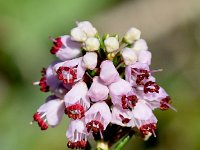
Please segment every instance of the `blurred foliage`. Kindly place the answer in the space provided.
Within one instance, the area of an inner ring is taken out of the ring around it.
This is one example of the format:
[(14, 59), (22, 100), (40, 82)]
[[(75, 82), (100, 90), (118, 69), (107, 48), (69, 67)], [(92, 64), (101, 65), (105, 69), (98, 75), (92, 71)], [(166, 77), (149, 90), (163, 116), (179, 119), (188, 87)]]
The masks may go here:
[[(46, 149), (50, 150), (61, 149), (66, 149), (66, 142), (65, 133), (67, 126), (67, 120), (64, 116), (62, 123), (55, 129), (50, 129), (46, 132), (41, 132), (36, 125), (30, 126), (29, 123), (32, 119), (32, 115), (43, 101), (47, 95), (39, 92), (39, 88), (31, 85), (32, 82), (40, 78), (40, 69), (50, 63), (54, 58), (49, 52), (52, 43), (47, 39), (50, 35), (54, 37), (69, 33), (69, 29), (73, 27), (76, 20), (96, 20), (95, 15), (111, 8), (116, 7), (125, 2), (114, 0), (107, 1), (105, 0), (96, 1), (88, 0), (61, 0), (57, 1), (49, 0), (38, 1), (12, 0), (1, 0), (0, 3), (0, 118), (1, 122), (0, 127), (0, 150), (25, 150)], [(155, 111), (159, 121), (158, 126), (157, 138), (151, 138), (147, 143), (134, 137), (124, 149), (153, 149), (166, 150), (170, 149), (177, 150), (200, 149), (200, 145), (199, 141), (200, 135), (200, 122), (199, 118), (200, 110), (200, 82), (199, 78), (200, 72), (199, 68), (200, 60), (200, 20), (195, 19), (191, 21), (180, 25), (156, 40), (152, 39), (149, 41), (149, 46), (153, 54), (152, 68), (164, 68), (163, 72), (155, 74), (159, 84), (164, 87), (173, 99), (173, 105), (177, 108), (178, 112), (176, 113), (171, 110), (163, 112)], [(103, 24), (94, 25), (103, 28)]]

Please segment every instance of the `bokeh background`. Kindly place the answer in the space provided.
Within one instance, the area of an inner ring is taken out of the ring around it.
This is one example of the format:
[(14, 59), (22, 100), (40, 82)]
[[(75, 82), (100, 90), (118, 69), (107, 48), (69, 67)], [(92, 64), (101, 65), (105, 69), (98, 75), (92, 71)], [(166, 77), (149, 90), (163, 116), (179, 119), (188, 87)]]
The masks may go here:
[(135, 149), (160, 150), (200, 150), (200, 53), (200, 0), (194, 0), (115, 0), (47, 0), (0, 0), (0, 150), (37, 150), (46, 149), (51, 150), (60, 149), (58, 150), (66, 149), (66, 142), (65, 133), (67, 126), (67, 121), (65, 116), (60, 126), (54, 129), (50, 128), (47, 132), (41, 132), (36, 124), (31, 126), (29, 124), (36, 109), (43, 103), (45, 98), (48, 94), (41, 93), (38, 86), (32, 86), (32, 82), (40, 79), (40, 72), (41, 68), (46, 66), (56, 58), (49, 53), (52, 44), (48, 39), (49, 35), (55, 37), (65, 34), (69, 34), (70, 29), (74, 26), (76, 20), (89, 20), (102, 34), (106, 32), (111, 33), (120, 33), (122, 36), (132, 25), (142, 30), (142, 37), (147, 40), (149, 47), (153, 54), (152, 69), (163, 68), (164, 71), (156, 74), (158, 83), (164, 87), (171, 96), (173, 100), (173, 105), (177, 108), (178, 112), (174, 112), (171, 110), (163, 112), (159, 110), (155, 112), (159, 120), (158, 127), (157, 138), (151, 138), (146, 142), (133, 138), (124, 149), (129, 150)]

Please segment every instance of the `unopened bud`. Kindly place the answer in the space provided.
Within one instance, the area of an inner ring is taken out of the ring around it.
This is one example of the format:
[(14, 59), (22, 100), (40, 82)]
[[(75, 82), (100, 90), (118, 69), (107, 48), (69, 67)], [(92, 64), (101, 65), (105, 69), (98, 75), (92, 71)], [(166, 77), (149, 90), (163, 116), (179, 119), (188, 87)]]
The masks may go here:
[(135, 52), (130, 48), (127, 48), (127, 47), (123, 49), (122, 52), (122, 56), (124, 61), (126, 65), (130, 65), (136, 62), (137, 60), (137, 56)]
[(77, 27), (75, 29), (74, 27), (71, 31), (71, 38), (73, 41), (84, 42), (87, 38), (86, 34), (80, 29)]
[(109, 37), (106, 39), (105, 40), (104, 42), (106, 50), (108, 52), (113, 52), (119, 49), (119, 43), (116, 37)]
[(135, 42), (133, 41), (139, 40), (141, 35), (141, 31), (138, 29), (133, 27), (129, 29), (126, 33), (124, 37), (124, 41), (129, 44), (131, 44)]
[(100, 45), (100, 43), (98, 39), (93, 37), (88, 38), (85, 42), (85, 47), (87, 51), (95, 51), (99, 49)]

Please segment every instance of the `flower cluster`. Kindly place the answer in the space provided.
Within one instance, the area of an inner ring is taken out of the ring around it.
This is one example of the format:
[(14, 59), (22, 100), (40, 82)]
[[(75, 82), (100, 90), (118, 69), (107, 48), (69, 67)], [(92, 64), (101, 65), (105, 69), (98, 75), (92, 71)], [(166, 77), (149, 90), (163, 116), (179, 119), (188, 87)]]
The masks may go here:
[(144, 139), (155, 133), (157, 120), (152, 111), (158, 108), (165, 111), (169, 108), (175, 109), (170, 105), (171, 99), (164, 89), (157, 84), (155, 79), (152, 74), (162, 70), (151, 70), (150, 67), (152, 54), (149, 50), (145, 40), (141, 39), (141, 32), (136, 28), (130, 28), (121, 40), (118, 35), (110, 36), (108, 33), (101, 37), (91, 23), (87, 21), (77, 22), (77, 27), (73, 28), (70, 35), (64, 35), (55, 39), (51, 38), (53, 45), (50, 51), (52, 55), (56, 55), (59, 59), (51, 64), (47, 68), (42, 70), (42, 78), (37, 82), (33, 83), (39, 85), (42, 92), (46, 92), (50, 91), (52, 95), (48, 97), (43, 105), (41, 105), (33, 117), (33, 121), (37, 122), (41, 130), (46, 130), (49, 126), (54, 127), (58, 125), (65, 113), (71, 119), (66, 134), (69, 148), (83, 149), (86, 147), (88, 139), (95, 138), (99, 135), (100, 139), (104, 139), (106, 130), (112, 130), (113, 125), (124, 128), (136, 129)]

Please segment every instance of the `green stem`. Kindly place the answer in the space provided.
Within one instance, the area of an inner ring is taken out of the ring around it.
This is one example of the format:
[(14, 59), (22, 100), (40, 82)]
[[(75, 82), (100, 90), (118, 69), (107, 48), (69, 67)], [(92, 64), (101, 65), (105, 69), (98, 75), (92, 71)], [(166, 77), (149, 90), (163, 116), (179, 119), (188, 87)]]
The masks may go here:
[(103, 141), (98, 141), (97, 144), (97, 150), (109, 150), (108, 143)]
[(125, 137), (118, 141), (114, 149), (117, 150), (122, 150), (122, 149), (128, 142), (131, 138), (132, 137), (132, 133), (130, 136), (130, 134), (126, 136)]

